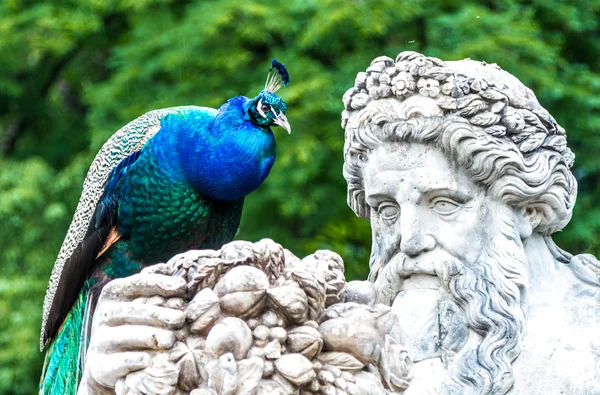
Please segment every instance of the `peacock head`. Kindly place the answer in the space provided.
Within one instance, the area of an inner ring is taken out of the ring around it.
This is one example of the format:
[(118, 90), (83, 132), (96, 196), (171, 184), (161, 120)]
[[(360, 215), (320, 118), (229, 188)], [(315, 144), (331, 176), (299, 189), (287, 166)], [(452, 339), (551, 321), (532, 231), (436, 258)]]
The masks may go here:
[(264, 90), (260, 92), (258, 96), (252, 99), (248, 111), (251, 121), (259, 126), (268, 127), (276, 125), (281, 127), (291, 133), (291, 128), (285, 115), (287, 108), (286, 104), (281, 97), (275, 94), (276, 91), (289, 84), (289, 75), (284, 65), (273, 59)]

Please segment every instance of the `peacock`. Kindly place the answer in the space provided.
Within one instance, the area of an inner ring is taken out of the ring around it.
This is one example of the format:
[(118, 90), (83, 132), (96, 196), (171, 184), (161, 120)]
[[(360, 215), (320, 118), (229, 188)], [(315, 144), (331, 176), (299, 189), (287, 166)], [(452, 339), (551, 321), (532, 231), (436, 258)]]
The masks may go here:
[(75, 214), (52, 271), (44, 301), (40, 345), (41, 352), (48, 345), (40, 386), (40, 394), (75, 394), (83, 371), (92, 314), (101, 290), (109, 280), (138, 273), (143, 267), (163, 261), (176, 254), (191, 249), (217, 249), (233, 239), (239, 226), (244, 197), (260, 186), (274, 165), (276, 144), (271, 126), (279, 126), (291, 132), (286, 116), (287, 105), (275, 92), (290, 82), (286, 66), (273, 59), (264, 89), (253, 99), (242, 96), (233, 97), (218, 109), (194, 106), (173, 107), (148, 112), (117, 131), (103, 146), (89, 169)]

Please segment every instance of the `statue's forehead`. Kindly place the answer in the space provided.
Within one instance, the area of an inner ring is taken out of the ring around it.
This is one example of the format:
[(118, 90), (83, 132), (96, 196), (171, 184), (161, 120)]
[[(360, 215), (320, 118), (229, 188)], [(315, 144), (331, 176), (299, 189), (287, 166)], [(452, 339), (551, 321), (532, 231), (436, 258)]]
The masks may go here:
[(468, 194), (473, 194), (478, 188), (462, 170), (456, 166), (439, 150), (433, 147), (418, 143), (385, 143), (370, 152), (363, 173), (365, 189), (367, 194), (376, 193), (384, 193), (395, 194), (399, 189), (408, 188), (418, 189), (423, 192), (434, 189), (449, 189), (458, 190)]

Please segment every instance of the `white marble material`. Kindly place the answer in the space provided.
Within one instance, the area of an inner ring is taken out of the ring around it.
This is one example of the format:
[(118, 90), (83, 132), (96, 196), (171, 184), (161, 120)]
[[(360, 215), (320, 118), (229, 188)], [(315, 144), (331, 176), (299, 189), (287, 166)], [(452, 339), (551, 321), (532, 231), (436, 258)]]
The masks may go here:
[(370, 220), (373, 234), (370, 277), (377, 295), (372, 302), (391, 304), (403, 323), (405, 346), (414, 361), (414, 379), (405, 394), (600, 394), (600, 288), (598, 260), (589, 255), (572, 256), (555, 246), (550, 235), (564, 227), (570, 219), (578, 187), (570, 170), (574, 157), (566, 144), (566, 134), (524, 85), (497, 66), (473, 61), (445, 62), (413, 52), (403, 52), (395, 60), (381, 56), (356, 77), (355, 86), (345, 94), (342, 124), (346, 131), (344, 176), (348, 182), (348, 202), (357, 215)]

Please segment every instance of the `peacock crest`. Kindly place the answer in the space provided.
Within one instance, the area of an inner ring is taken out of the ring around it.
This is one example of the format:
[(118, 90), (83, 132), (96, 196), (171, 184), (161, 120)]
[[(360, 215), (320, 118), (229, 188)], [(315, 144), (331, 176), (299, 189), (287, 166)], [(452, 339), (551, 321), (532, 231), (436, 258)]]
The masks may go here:
[(280, 63), (275, 59), (273, 59), (271, 65), (266, 81), (264, 92), (274, 93), (283, 87), (287, 87), (289, 83), (290, 79), (289, 74), (284, 64)]

